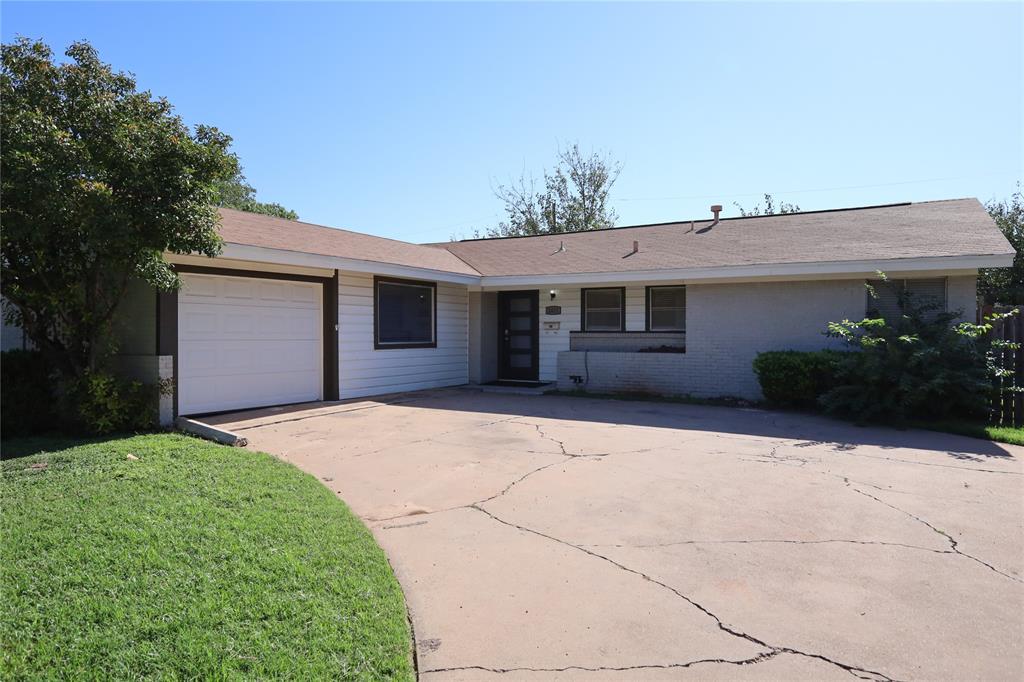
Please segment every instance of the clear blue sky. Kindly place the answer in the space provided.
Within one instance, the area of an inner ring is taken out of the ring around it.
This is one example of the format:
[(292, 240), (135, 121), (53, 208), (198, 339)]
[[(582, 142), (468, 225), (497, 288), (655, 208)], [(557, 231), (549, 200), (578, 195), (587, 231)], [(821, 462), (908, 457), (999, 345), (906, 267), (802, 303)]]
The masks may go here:
[(414, 241), (441, 240), (495, 223), (502, 211), (490, 188), (525, 169), (540, 174), (560, 145), (577, 141), (586, 149), (607, 150), (625, 165), (611, 196), (622, 225), (703, 217), (712, 203), (751, 203), (765, 190), (808, 209), (969, 196), (1006, 198), (1023, 176), (1022, 4), (564, 4), (306, 4), (190, 3), (28, 4), (2, 3), (2, 40), (20, 34), (45, 40), (59, 53), (74, 39), (89, 39), (115, 67), (135, 73), (141, 87), (168, 98), (187, 122), (214, 124), (233, 136), (248, 177), (263, 199), (295, 208), (304, 220)]

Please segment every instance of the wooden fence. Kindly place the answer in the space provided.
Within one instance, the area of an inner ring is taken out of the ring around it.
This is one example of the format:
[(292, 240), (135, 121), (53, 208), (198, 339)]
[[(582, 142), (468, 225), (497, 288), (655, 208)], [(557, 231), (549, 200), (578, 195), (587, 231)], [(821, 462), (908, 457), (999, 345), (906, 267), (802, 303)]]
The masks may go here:
[[(992, 400), (990, 410), (990, 422), (995, 425), (1020, 427), (1024, 425), (1024, 393), (1017, 389), (1024, 388), (1024, 319), (1023, 312), (996, 322), (991, 333), (993, 338), (1016, 344), (1017, 348), (994, 348), (996, 356), (1003, 368), (1011, 371), (1007, 375), (994, 378)], [(1013, 308), (997, 308), (995, 312), (1007, 312)]]

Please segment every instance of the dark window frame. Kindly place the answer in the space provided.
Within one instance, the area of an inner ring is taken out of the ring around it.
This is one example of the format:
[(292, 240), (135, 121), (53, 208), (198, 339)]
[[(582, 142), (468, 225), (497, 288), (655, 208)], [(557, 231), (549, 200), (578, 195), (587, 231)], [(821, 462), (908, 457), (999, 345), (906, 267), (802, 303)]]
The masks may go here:
[[(877, 289), (884, 284), (899, 283), (900, 290), (904, 295), (910, 288), (909, 283), (917, 281), (942, 280), (941, 308), (934, 310), (931, 314), (947, 313), (949, 309), (949, 276), (941, 275), (936, 277), (896, 277), (883, 280), (878, 278), (867, 278), (864, 283)], [(869, 317), (875, 314), (882, 314), (881, 310), (872, 306), (877, 306), (878, 302), (869, 291), (865, 291), (865, 316)], [(911, 294), (919, 296), (921, 294)]]
[[(592, 287), (590, 288), (581, 288), (580, 311), (580, 330), (584, 332), (591, 331), (597, 332), (614, 333), (615, 331), (624, 332), (626, 325), (626, 287)], [(609, 291), (616, 290), (620, 293), (620, 328), (617, 330), (588, 330), (586, 325), (587, 309), (587, 293), (593, 291)]]
[[(678, 284), (674, 285), (649, 285), (645, 287), (645, 331), (650, 332), (681, 333), (686, 333), (686, 299), (687, 293), (685, 284)], [(651, 325), (651, 294), (654, 289), (682, 289), (684, 293), (683, 318), (683, 326), (681, 329), (661, 330), (652, 330)]]
[[(375, 350), (395, 350), (419, 348), (436, 348), (438, 331), (437, 318), (437, 282), (414, 280), (381, 276), (374, 276), (373, 281), (373, 341)], [(432, 313), (432, 321), (431, 340), (420, 342), (381, 342), (379, 335), (379, 287), (380, 283), (422, 287), (431, 289)]]

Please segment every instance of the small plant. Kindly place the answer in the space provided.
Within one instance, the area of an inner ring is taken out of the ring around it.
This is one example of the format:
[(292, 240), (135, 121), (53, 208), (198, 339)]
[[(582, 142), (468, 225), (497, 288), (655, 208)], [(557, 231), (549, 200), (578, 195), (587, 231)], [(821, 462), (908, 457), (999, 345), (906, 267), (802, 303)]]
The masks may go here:
[(136, 431), (152, 429), (156, 423), (160, 396), (169, 389), (164, 383), (150, 384), (129, 380), (104, 372), (89, 372), (76, 385), (69, 395), (79, 430), (97, 434), (105, 434), (117, 431)]
[(807, 352), (788, 350), (763, 352), (758, 354), (753, 363), (753, 367), (766, 400), (775, 405), (806, 408), (816, 407), (820, 397), (833, 386), (839, 365), (845, 354), (839, 351), (827, 350)]

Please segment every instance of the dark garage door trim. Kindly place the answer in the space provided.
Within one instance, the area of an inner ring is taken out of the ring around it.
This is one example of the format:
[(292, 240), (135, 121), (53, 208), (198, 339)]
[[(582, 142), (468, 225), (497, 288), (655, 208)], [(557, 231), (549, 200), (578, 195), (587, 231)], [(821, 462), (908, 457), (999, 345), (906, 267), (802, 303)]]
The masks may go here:
[[(202, 274), (319, 283), (322, 291), (323, 339), (322, 383), (324, 400), (339, 400), (338, 336), (338, 296), (339, 274), (335, 269), (332, 277), (324, 277), (264, 271), (188, 265), (171, 265), (178, 274)], [(174, 416), (178, 417), (178, 292), (157, 292), (157, 354), (173, 356), (174, 386), (173, 390)]]

